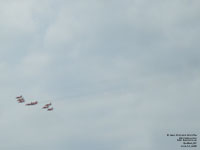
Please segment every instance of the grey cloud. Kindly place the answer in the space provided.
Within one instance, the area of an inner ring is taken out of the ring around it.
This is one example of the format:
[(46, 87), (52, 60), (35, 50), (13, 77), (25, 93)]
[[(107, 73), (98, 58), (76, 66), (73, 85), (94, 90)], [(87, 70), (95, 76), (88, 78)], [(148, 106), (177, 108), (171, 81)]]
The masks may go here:
[[(0, 28), (1, 35), (0, 54), (0, 78), (1, 86), (0, 115), (1, 149), (9, 150), (38, 149), (56, 149), (60, 150), (69, 149), (73, 150), (86, 149), (113, 149), (117, 150), (148, 149), (178, 149), (178, 144), (166, 138), (166, 132), (198, 132), (200, 122), (198, 121), (199, 91), (199, 36), (199, 11), (198, 7), (199, 1), (182, 1), (178, 0), (161, 2), (156, 0), (150, 1), (142, 0), (128, 1), (92, 1), (88, 0), (83, 2), (61, 1), (27, 1), (19, 0), (18, 2), (10, 1), (0, 1), (0, 8), (2, 12), (0, 16), (1, 23)], [(15, 95), (23, 94), (27, 101), (38, 100), (39, 106), (31, 108), (15, 103)], [(52, 100), (55, 109), (53, 113), (44, 112), (41, 108), (45, 102)]]

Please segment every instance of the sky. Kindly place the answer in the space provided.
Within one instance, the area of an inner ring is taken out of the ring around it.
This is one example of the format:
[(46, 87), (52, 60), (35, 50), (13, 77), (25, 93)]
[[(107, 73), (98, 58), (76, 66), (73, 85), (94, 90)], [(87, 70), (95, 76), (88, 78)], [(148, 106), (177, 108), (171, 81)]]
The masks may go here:
[[(200, 123), (199, 115), (200, 97), (200, 50), (200, 27), (200, 0), (169, 0), (165, 1), (153, 0), (87, 0), (83, 1), (61, 0), (0, 0), (0, 135), (0, 149), (5, 150), (136, 150), (180, 150), (180, 143), (176, 142), (176, 138), (165, 136), (169, 133), (180, 134), (194, 133), (199, 135)], [(31, 108), (17, 103), (15, 96), (23, 95), (27, 103), (36, 100), (40, 103)], [(41, 109), (43, 105), (50, 102), (54, 105), (54, 111), (50, 112)]]

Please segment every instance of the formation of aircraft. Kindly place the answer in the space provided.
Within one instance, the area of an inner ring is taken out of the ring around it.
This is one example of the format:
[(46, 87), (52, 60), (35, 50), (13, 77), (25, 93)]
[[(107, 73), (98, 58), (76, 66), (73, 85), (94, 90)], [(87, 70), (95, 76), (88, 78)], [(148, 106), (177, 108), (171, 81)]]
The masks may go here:
[[(53, 107), (49, 108), (52, 104), (50, 103), (46, 104), (42, 107), (42, 109), (46, 109), (48, 111), (53, 111)], [(16, 98), (19, 104), (20, 103), (24, 103), (25, 101), (25, 100), (22, 95), (21, 96), (17, 96)], [(27, 106), (31, 106), (39, 104), (38, 103), (38, 101), (33, 101), (35, 102), (26, 103), (25, 105)]]

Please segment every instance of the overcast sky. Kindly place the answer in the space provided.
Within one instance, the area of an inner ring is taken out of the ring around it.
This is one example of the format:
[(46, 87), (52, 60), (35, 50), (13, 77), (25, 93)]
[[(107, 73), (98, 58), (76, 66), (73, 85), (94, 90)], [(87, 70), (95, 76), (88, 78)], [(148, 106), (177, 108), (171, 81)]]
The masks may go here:
[[(200, 128), (199, 110), (200, 102), (200, 41), (200, 0), (169, 0), (165, 1), (153, 0), (46, 0), (0, 0), (0, 136), (0, 149), (5, 150), (162, 150), (180, 150), (180, 143), (176, 143), (176, 138), (167, 138), (166, 133), (194, 133), (199, 134)], [(40, 102), (37, 106), (29, 107), (17, 103), (15, 97), (22, 94), (27, 103), (36, 100)], [(54, 112), (48, 112), (40, 108), (47, 102), (53, 102)]]

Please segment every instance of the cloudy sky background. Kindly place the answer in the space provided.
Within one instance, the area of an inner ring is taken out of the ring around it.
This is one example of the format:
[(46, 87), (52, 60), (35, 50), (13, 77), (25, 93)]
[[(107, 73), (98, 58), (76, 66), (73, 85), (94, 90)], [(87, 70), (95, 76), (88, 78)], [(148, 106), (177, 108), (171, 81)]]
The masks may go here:
[[(170, 0), (166, 1), (152, 0), (87, 0), (83, 1), (61, 0), (0, 0), (0, 126), (0, 149), (5, 150), (134, 150), (179, 150), (180, 145), (175, 138), (167, 138), (166, 133), (199, 133), (200, 125), (199, 113), (200, 97), (199, 91), (200, 87), (200, 46), (199, 42), (200, 36), (200, 0)], [(24, 104), (18, 104), (14, 97), (22, 94), (27, 102), (38, 100), (40, 105), (33, 107), (25, 107)], [(48, 112), (41, 109), (44, 104), (51, 101), (56, 111)]]

